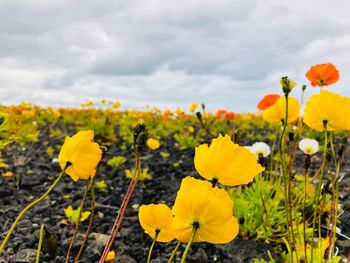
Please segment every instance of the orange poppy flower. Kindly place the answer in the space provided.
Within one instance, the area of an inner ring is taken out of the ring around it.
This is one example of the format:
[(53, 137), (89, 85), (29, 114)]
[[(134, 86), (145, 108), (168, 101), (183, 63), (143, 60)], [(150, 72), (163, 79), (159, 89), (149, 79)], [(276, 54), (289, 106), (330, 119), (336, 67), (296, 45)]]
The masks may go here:
[(305, 75), (311, 83), (311, 84), (314, 88), (316, 85), (320, 87), (327, 86), (334, 83), (339, 80), (339, 72), (333, 64), (329, 63), (324, 63), (326, 64), (319, 64), (311, 67), (309, 71)]
[(269, 94), (265, 96), (264, 97), (264, 98), (260, 100), (257, 106), (258, 109), (260, 110), (264, 110), (275, 104), (278, 98), (280, 98), (280, 95), (276, 94)]
[(226, 112), (225, 115), (226, 119), (232, 120), (236, 118), (236, 114), (233, 112)]
[(227, 110), (223, 109), (219, 109), (215, 112), (215, 116), (218, 120), (218, 118), (222, 118), (227, 112)]

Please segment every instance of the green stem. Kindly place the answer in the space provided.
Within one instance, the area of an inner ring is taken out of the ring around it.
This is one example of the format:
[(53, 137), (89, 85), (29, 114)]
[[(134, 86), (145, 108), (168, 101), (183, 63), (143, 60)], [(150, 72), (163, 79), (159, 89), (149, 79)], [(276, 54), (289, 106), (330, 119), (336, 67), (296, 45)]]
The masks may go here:
[[(293, 144), (290, 140), (289, 150), (289, 154), (288, 173), (287, 171), (288, 179), (288, 204), (288, 208), (290, 216), (290, 223), (291, 233), (293, 245), (294, 249), (296, 245), (296, 240), (293, 227), (293, 211), (294, 205), (293, 207), (293, 202), (291, 194), (292, 193), (291, 189), (291, 185), (292, 167), (294, 156)], [(296, 261), (299, 262), (298, 250), (296, 249), (295, 248)], [(298, 221), (297, 223), (297, 227), (296, 228), (298, 237), (299, 236), (300, 238), (300, 235), (298, 225)]]
[(151, 259), (151, 256), (153, 251), (154, 245), (155, 247), (156, 240), (159, 234), (159, 231), (156, 230), (155, 233), (155, 237), (152, 243), (148, 254), (147, 263), (150, 263)]
[[(260, 196), (263, 207), (263, 215), (267, 217), (262, 219), (264, 219), (264, 224), (266, 221), (266, 227), (270, 229), (269, 215), (268, 212), (264, 198), (263, 193), (263, 180), (261, 172), (259, 175), (259, 188)], [(265, 237), (267, 240), (267, 233)], [(265, 231), (268, 231), (268, 229), (265, 229)]]
[(174, 260), (176, 253), (180, 247), (182, 243), (179, 241), (178, 242), (176, 246), (172, 252), (172, 253), (168, 261), (168, 263), (170, 263)]
[(193, 224), (193, 228), (191, 236), (188, 242), (184, 252), (180, 263), (185, 263), (186, 258), (189, 251), (194, 238), (197, 230), (198, 228), (198, 226), (194, 225)]
[(59, 176), (51, 186), (42, 196), (35, 200), (24, 208), (19, 214), (9, 230), (2, 243), (1, 242), (0, 251), (0, 256), (5, 247), (8, 242), (11, 235), (20, 220), (24, 215), (27, 211), (40, 202), (46, 198), (55, 187), (58, 183), (65, 173), (66, 170), (70, 164), (68, 162), (65, 167)]
[[(313, 229), (312, 238), (311, 242), (314, 244), (316, 225), (317, 213), (319, 204), (319, 200), (322, 188), (322, 185), (324, 174), (326, 162), (327, 149), (328, 139), (327, 126), (328, 125), (324, 124), (324, 145), (323, 158), (321, 168), (321, 172), (314, 202), (315, 204), (314, 214), (313, 219), (313, 225), (312, 223)], [(313, 250), (314, 246), (312, 245), (311, 248), (311, 262), (313, 262)], [(320, 247), (321, 241), (320, 243), (321, 237), (320, 235), (319, 237), (319, 241), (318, 246)]]
[(89, 181), (86, 181), (86, 185), (81, 202), (79, 212), (78, 219), (75, 225), (74, 231), (71, 240), (66, 256), (66, 261), (64, 262), (68, 263), (69, 261), (71, 250), (72, 250), (75, 239), (78, 232), (80, 221), (81, 216), (84, 206), (87, 194), (89, 187)]
[[(290, 219), (289, 202), (289, 197), (288, 188), (289, 180), (286, 167), (285, 165), (284, 154), (284, 148), (283, 150), (284, 142), (284, 137), (286, 130), (288, 122), (288, 95), (285, 95), (286, 104), (285, 113), (285, 118), (281, 121), (283, 121), (282, 131), (280, 135), (278, 148), (279, 152), (281, 166), (281, 170), (284, 181), (285, 208), (287, 224), (287, 232), (288, 236), (289, 244), (292, 244), (292, 237), (291, 230), (292, 232), (292, 227), (290, 227), (292, 223)], [(291, 255), (291, 262), (293, 263), (293, 258)]]
[(273, 167), (274, 159), (274, 153), (277, 139), (279, 134), (280, 126), (278, 126), (276, 133), (273, 140), (271, 149), (270, 158), (270, 177), (272, 174), (273, 182), (275, 182), (276, 178), (275, 174), (274, 173), (276, 170), (274, 166)]
[(44, 224), (41, 224), (39, 239), (38, 248), (37, 250), (36, 263), (39, 263), (40, 261), (40, 257), (41, 249), (43, 241), (44, 231)]
[(305, 263), (308, 263), (307, 255), (306, 240), (306, 207), (307, 189), (308, 173), (308, 169), (305, 169), (304, 174), (304, 185), (303, 202), (303, 235), (304, 241), (303, 243), (304, 249)]
[(331, 259), (334, 254), (335, 243), (336, 239), (336, 229), (337, 217), (338, 209), (339, 187), (339, 180), (340, 168), (342, 160), (342, 157), (340, 157), (337, 162), (336, 158), (333, 141), (333, 133), (330, 133), (330, 145), (332, 153), (333, 159), (335, 161), (336, 165), (336, 171), (334, 176), (332, 179), (333, 190), (332, 193), (331, 214), (329, 226), (329, 247), (332, 249), (329, 249), (328, 259)]

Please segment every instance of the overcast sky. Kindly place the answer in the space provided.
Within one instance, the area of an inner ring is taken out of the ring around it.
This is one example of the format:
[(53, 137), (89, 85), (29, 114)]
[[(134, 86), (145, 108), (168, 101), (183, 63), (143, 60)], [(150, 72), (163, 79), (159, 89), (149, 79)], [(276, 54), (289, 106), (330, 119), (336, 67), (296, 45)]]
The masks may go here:
[[(139, 107), (146, 105), (175, 108), (179, 106), (187, 108), (192, 101), (204, 102), (210, 110), (225, 108), (239, 112), (254, 111), (258, 101), (265, 93), (280, 93), (279, 78), (286, 75), (302, 84), (309, 84), (304, 75), (311, 65), (327, 62), (335, 64), (340, 72), (341, 80), (328, 89), (350, 96), (350, 4), (348, 0), (270, 1), (251, 0), (211, 1), (197, 0), (120, 1), (112, 0), (0, 0), (0, 103), (7, 104), (28, 101), (41, 105), (76, 106), (88, 100), (112, 99), (121, 101), (124, 108)], [(307, 94), (315, 93), (319, 90), (309, 87)], [(300, 92), (294, 91), (296, 97), (300, 97)]]

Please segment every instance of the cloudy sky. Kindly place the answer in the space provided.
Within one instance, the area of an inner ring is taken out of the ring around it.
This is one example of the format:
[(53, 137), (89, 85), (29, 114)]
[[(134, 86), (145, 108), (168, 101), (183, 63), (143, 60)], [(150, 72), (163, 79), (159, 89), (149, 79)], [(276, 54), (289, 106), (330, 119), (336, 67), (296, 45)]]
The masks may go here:
[[(0, 0), (0, 104), (7, 104), (28, 101), (42, 105), (75, 106), (90, 99), (97, 100), (104, 98), (122, 101), (123, 108), (138, 107), (146, 105), (175, 108), (179, 106), (187, 108), (192, 101), (204, 102), (210, 110), (222, 108), (240, 112), (253, 111), (258, 100), (267, 92), (279, 93), (279, 77), (286, 75), (302, 84), (309, 84), (304, 75), (312, 64), (331, 62), (340, 70), (341, 80), (329, 88), (350, 97), (350, 3), (346, 0), (321, 1), (275, 0), (262, 1), (256, 0), (214, 0), (210, 1), (200, 0), (142, 0), (138, 1), (94, 0)], [(307, 94), (315, 93), (318, 89), (308, 88)], [(297, 89), (293, 94), (298, 98), (301, 94)]]

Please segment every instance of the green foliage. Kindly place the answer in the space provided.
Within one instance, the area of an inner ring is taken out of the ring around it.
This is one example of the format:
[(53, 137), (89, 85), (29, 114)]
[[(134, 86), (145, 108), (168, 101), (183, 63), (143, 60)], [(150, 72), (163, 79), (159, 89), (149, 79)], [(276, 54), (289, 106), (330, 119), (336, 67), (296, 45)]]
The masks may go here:
[(80, 207), (76, 209), (73, 209), (72, 206), (68, 206), (68, 207), (64, 209), (65, 214), (68, 219), (70, 223), (74, 224), (78, 223), (78, 221), (82, 222), (86, 220), (90, 216), (91, 212), (89, 211), (85, 211), (81, 212), (80, 218), (79, 220)]
[[(240, 231), (244, 237), (257, 239), (269, 243), (282, 243), (282, 237), (286, 236), (285, 217), (286, 216), (283, 203), (284, 197), (282, 189), (280, 189), (280, 183), (263, 180), (260, 181), (258, 175), (254, 181), (249, 187), (230, 188), (229, 193), (234, 202), (234, 213), (241, 223), (240, 226)], [(265, 211), (261, 197), (261, 192), (267, 210)]]
[[(152, 179), (152, 176), (148, 173), (148, 169), (146, 168), (142, 169), (141, 170), (139, 180), (140, 181), (142, 182), (143, 181)], [(125, 170), (125, 174), (127, 178), (132, 179), (133, 179), (135, 175), (135, 171), (134, 169), (130, 170), (126, 169), (128, 170)]]
[(96, 181), (95, 184), (95, 188), (100, 192), (104, 193), (108, 193), (108, 187), (105, 181), (103, 180), (99, 181)]
[(114, 168), (118, 168), (123, 164), (125, 163), (127, 159), (125, 157), (121, 156), (116, 156), (114, 157), (109, 160), (108, 160), (107, 164), (112, 167)]
[(160, 156), (165, 159), (170, 157), (170, 154), (167, 152), (162, 152), (164, 151), (160, 152)]
[(178, 144), (178, 147), (182, 150), (194, 148), (199, 144), (199, 138), (197, 138), (190, 134), (186, 134), (178, 133), (174, 135), (174, 138)]
[(55, 128), (51, 127), (50, 130), (50, 137), (55, 138), (63, 138), (64, 136), (64, 134), (62, 130), (58, 128)]

